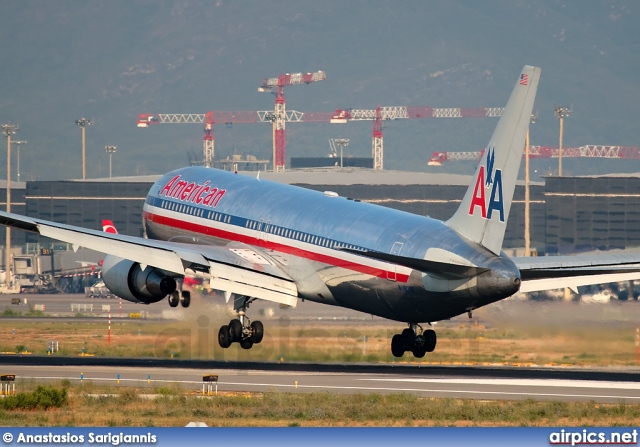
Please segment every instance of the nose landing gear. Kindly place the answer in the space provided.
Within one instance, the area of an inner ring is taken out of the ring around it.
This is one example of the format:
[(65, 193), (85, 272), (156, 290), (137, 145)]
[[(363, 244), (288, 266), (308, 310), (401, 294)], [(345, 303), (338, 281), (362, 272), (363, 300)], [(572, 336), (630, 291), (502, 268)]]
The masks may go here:
[(218, 339), (219, 345), (223, 348), (229, 348), (233, 342), (238, 342), (243, 349), (250, 349), (253, 345), (261, 342), (264, 334), (264, 328), (262, 322), (258, 321), (251, 322), (246, 315), (246, 310), (254, 299), (246, 297), (242, 297), (234, 299), (234, 308), (238, 314), (238, 318), (231, 320), (229, 324), (221, 327), (218, 334)]
[(396, 334), (392, 337), (391, 346), (392, 355), (399, 358), (403, 356), (405, 352), (412, 352), (415, 358), (423, 358), (427, 352), (431, 352), (436, 348), (437, 339), (435, 331), (431, 329), (424, 331), (420, 325), (416, 324), (410, 324), (408, 328), (404, 329), (401, 334)]

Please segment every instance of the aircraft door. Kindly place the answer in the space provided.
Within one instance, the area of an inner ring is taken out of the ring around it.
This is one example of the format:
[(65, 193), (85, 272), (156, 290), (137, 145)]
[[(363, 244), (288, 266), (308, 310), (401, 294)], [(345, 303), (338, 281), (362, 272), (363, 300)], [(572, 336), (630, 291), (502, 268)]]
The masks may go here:
[[(391, 281), (396, 281), (397, 279), (397, 267), (396, 265), (392, 265), (391, 269), (387, 271), (387, 279)], [(400, 253), (403, 247), (404, 243), (400, 242), (395, 242), (392, 247), (391, 252), (390, 254), (395, 255), (400, 255)]]
[(265, 241), (265, 243), (268, 239), (268, 234), (270, 230), (271, 225), (271, 221), (270, 220), (265, 223), (263, 219), (260, 219), (259, 224), (259, 240)]

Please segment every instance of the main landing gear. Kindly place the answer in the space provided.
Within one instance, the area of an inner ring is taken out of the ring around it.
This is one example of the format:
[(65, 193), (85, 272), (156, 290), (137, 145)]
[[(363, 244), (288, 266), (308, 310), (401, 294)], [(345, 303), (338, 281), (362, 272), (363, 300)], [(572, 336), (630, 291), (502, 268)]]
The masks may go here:
[(176, 307), (180, 304), (185, 308), (189, 307), (190, 303), (190, 291), (184, 291), (180, 292), (176, 290), (168, 296), (168, 302), (171, 307)]
[(262, 322), (258, 321), (251, 322), (246, 315), (246, 310), (254, 299), (246, 297), (239, 297), (234, 300), (234, 308), (238, 314), (238, 318), (231, 320), (229, 324), (221, 327), (218, 334), (218, 339), (219, 345), (223, 348), (229, 348), (233, 342), (238, 342), (243, 349), (250, 349), (253, 345), (261, 342), (264, 334), (264, 330)]
[(416, 358), (422, 358), (427, 352), (431, 352), (436, 348), (437, 339), (435, 331), (431, 329), (424, 331), (420, 325), (416, 324), (410, 324), (408, 328), (404, 329), (401, 334), (396, 334), (392, 337), (391, 346), (392, 355), (399, 358), (403, 356), (405, 352), (412, 352)]

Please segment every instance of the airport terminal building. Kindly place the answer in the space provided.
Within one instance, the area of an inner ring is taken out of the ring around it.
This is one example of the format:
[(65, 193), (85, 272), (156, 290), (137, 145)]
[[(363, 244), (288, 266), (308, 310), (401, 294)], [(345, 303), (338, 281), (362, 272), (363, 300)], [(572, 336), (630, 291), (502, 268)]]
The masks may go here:
[[(591, 177), (550, 177), (530, 185), (531, 217), (531, 246), (541, 254), (566, 254), (596, 249), (605, 250), (640, 246), (640, 176), (626, 174)], [(334, 191), (341, 196), (439, 219), (447, 219), (455, 212), (471, 180), (470, 176), (389, 171), (376, 171), (360, 168), (317, 168), (294, 170), (282, 173), (261, 173), (261, 180), (272, 180), (320, 191)], [(142, 207), (149, 189), (158, 176), (144, 176), (107, 179), (50, 181), (29, 181), (12, 187), (12, 212), (73, 225), (99, 229), (103, 219), (111, 219), (121, 233), (136, 236), (142, 235)], [(504, 249), (516, 249), (524, 246), (524, 182), (519, 182), (516, 188), (504, 242)], [(12, 240), (15, 245), (30, 244), (52, 245), (52, 241), (14, 230)], [(0, 191), (0, 201), (6, 197), (6, 189)], [(5, 233), (0, 231), (0, 239), (5, 245)], [(237, 175), (257, 175), (253, 172)]]

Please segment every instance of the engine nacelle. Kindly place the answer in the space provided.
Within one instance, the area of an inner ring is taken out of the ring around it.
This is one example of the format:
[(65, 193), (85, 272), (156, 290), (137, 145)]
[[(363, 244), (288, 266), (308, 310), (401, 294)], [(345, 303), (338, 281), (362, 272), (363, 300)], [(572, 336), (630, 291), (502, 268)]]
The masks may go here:
[(167, 275), (164, 271), (148, 266), (142, 271), (140, 264), (129, 260), (109, 255), (105, 257), (102, 269), (102, 278), (107, 288), (118, 297), (132, 302), (148, 304), (158, 302), (176, 290), (177, 285), (175, 279)]

